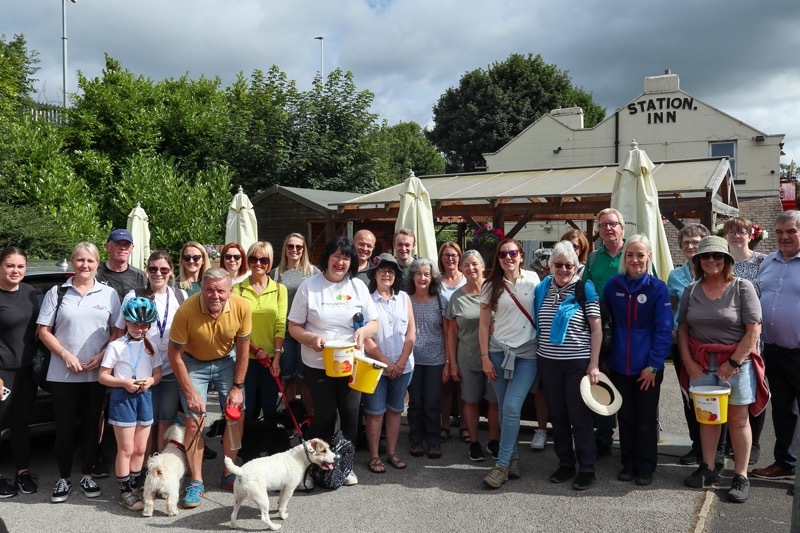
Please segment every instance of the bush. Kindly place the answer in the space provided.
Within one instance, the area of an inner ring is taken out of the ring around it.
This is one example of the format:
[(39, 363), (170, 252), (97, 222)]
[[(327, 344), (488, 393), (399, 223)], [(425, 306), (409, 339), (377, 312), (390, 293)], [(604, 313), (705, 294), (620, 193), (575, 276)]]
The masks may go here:
[(41, 213), (34, 208), (26, 206), (15, 206), (7, 204), (0, 204), (0, 249), (13, 244), (20, 247), (28, 254), (29, 260), (40, 259), (52, 259), (69, 256), (71, 251), (71, 243), (65, 229), (52, 217)]

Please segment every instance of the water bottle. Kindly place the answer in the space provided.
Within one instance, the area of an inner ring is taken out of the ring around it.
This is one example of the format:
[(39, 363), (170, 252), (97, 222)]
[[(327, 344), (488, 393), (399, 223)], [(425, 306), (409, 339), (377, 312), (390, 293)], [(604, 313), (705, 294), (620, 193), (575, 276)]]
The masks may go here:
[(234, 407), (233, 405), (228, 405), (226, 408), (226, 424), (228, 428), (227, 435), (227, 443), (230, 450), (238, 450), (242, 448), (241, 433), (239, 430), (239, 425), (241, 422), (242, 412), (241, 408)]
[(357, 312), (353, 317), (353, 327), (354, 331), (357, 330), (365, 325), (364, 317), (362, 313), (361, 312)]

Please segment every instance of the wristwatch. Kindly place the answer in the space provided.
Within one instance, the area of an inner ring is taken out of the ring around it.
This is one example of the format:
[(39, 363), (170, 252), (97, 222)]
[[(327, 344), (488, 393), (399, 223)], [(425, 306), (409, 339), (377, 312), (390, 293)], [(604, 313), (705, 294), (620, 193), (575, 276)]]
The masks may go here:
[(239, 389), (243, 389), (245, 385), (243, 384), (245, 383), (238, 383), (234, 382), (233, 385), (235, 387)]
[(729, 357), (728, 362), (734, 369), (737, 369), (741, 367), (743, 365)]

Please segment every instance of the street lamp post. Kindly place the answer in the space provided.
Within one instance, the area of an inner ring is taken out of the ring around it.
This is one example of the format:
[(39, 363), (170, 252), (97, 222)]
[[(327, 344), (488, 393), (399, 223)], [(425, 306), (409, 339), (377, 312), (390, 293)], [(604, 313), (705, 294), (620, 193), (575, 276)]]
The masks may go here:
[[(62, 70), (63, 92), (63, 106), (66, 110), (67, 104), (67, 33), (66, 10), (66, 0), (62, 0), (62, 64), (63, 72)], [(68, 0), (72, 3), (76, 3), (78, 0)]]
[(321, 82), (324, 86), (324, 36), (318, 36), (314, 39), (320, 41), (320, 76)]

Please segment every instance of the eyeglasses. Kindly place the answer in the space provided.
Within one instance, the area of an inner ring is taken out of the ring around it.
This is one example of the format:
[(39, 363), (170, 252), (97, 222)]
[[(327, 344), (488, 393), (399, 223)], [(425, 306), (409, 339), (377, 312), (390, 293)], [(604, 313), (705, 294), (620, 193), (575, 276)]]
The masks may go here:
[(682, 247), (693, 247), (697, 248), (699, 245), (700, 241), (684, 240), (681, 244)]
[(377, 269), (377, 274), (382, 275), (394, 275), (396, 274), (394, 269), (392, 268), (381, 268)]
[(459, 254), (443, 254), (442, 257), (444, 259), (457, 259), (459, 256)]
[(717, 261), (722, 260), (726, 254), (719, 252), (704, 252), (706, 253), (697, 254), (697, 257), (701, 260), (708, 260), (712, 258)]
[(553, 267), (557, 270), (564, 268), (567, 270), (571, 270), (576, 266), (572, 263), (556, 262), (554, 264), (553, 262)]
[(743, 236), (747, 235), (747, 232), (743, 230), (739, 229), (732, 229), (727, 232), (728, 237), (729, 236)]
[(600, 223), (599, 226), (600, 229), (611, 229), (615, 228), (620, 225), (621, 225), (621, 223), (617, 221), (612, 222)]
[(292, 250), (301, 251), (304, 249), (304, 245), (300, 244), (294, 245), (296, 244), (287, 244), (286, 247), (288, 250)]
[(240, 261), (242, 257), (240, 254), (224, 254), (224, 259), (228, 261)]
[(520, 254), (519, 250), (510, 250), (506, 251), (502, 251), (498, 252), (498, 256), (500, 259), (504, 259), (507, 257), (515, 258)]
[(182, 257), (183, 261), (188, 262), (198, 262), (202, 259), (202, 255), (183, 255)]
[(168, 267), (164, 267), (148, 266), (147, 271), (151, 274), (155, 274), (159, 272), (164, 276), (168, 275), (171, 271), (172, 270)]
[(249, 256), (248, 259), (248, 263), (252, 264), (259, 263), (263, 266), (264, 266), (270, 263), (270, 259), (267, 257), (261, 257)]

